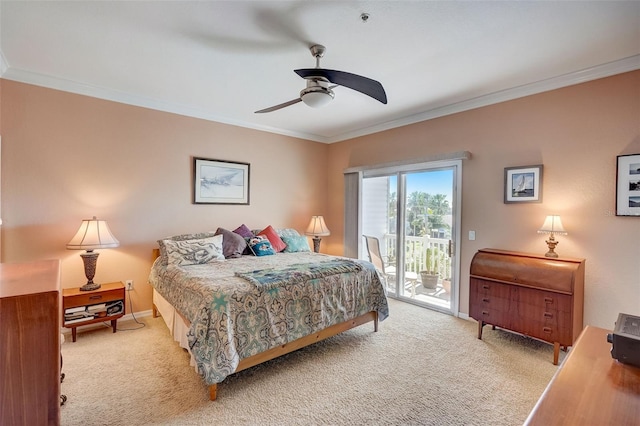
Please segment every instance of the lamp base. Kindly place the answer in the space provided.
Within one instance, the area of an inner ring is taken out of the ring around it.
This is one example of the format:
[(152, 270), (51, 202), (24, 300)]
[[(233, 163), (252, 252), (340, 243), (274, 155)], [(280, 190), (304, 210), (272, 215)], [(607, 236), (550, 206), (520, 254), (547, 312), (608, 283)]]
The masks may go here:
[(92, 250), (87, 250), (86, 252), (80, 255), (83, 260), (86, 279), (87, 277), (87, 282), (84, 286), (80, 287), (80, 291), (90, 291), (99, 289), (102, 285), (92, 282), (95, 275), (97, 260), (99, 253), (95, 252)]
[(555, 240), (553, 236), (551, 236), (546, 242), (548, 246), (549, 250), (546, 254), (545, 252), (545, 257), (556, 258), (560, 257), (557, 254), (554, 250), (558, 243), (559, 242)]
[(80, 291), (91, 291), (99, 289), (101, 286), (101, 284), (91, 282), (89, 283), (88, 283), (79, 288)]
[(319, 253), (321, 238), (317, 237), (313, 237), (312, 240), (313, 240), (314, 250), (315, 253)]

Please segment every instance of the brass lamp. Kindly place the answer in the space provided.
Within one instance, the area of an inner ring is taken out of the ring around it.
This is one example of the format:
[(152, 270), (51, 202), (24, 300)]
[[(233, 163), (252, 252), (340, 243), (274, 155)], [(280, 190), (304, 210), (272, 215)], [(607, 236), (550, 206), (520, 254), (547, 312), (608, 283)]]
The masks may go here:
[(545, 255), (546, 257), (557, 258), (558, 254), (554, 250), (558, 243), (555, 239), (554, 234), (564, 235), (568, 235), (563, 226), (559, 215), (548, 215), (545, 220), (541, 228), (537, 232), (541, 234), (550, 234), (549, 238), (546, 242), (548, 246), (549, 250)]
[(320, 248), (321, 236), (327, 236), (331, 234), (325, 223), (323, 216), (319, 216), (312, 216), (311, 220), (307, 229), (305, 233), (306, 235), (313, 236), (314, 250), (315, 253), (318, 253)]
[(86, 250), (86, 252), (81, 254), (84, 264), (85, 274), (88, 282), (79, 289), (82, 291), (90, 291), (99, 289), (101, 285), (92, 281), (95, 275), (98, 253), (93, 251), (96, 249), (109, 248), (114, 248), (119, 246), (119, 241), (114, 237), (109, 228), (106, 221), (97, 219), (95, 216), (91, 219), (87, 219), (83, 220), (78, 231), (72, 239), (66, 246), (67, 249), (71, 249)]

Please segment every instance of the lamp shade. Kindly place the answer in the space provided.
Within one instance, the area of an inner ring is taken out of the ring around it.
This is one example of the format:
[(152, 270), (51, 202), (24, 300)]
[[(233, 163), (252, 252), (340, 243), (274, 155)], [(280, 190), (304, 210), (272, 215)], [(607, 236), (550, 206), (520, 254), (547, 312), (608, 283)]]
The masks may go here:
[(565, 230), (562, 224), (560, 216), (556, 215), (548, 215), (545, 220), (541, 228), (537, 232), (541, 234), (547, 233), (552, 234), (566, 235), (568, 234)]
[(326, 236), (330, 235), (330, 231), (326, 225), (323, 216), (312, 216), (311, 220), (307, 229), (305, 233), (306, 235), (318, 237), (319, 236)]
[(106, 221), (102, 220), (98, 220), (95, 216), (91, 219), (87, 219), (83, 220), (76, 234), (66, 246), (67, 249), (74, 249), (91, 251), (95, 249), (119, 247), (119, 242), (111, 232)]

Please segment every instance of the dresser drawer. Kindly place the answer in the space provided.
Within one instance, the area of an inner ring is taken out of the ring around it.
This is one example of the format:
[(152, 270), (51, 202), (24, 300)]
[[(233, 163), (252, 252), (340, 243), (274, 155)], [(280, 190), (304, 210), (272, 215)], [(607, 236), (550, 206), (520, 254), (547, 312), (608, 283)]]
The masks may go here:
[(478, 321), (481, 321), (488, 324), (495, 325), (501, 327), (508, 328), (510, 323), (510, 317), (509, 312), (488, 308), (480, 304), (470, 304), (470, 316)]
[(572, 304), (572, 296), (564, 294), (546, 291), (527, 288), (518, 288), (518, 302), (540, 307), (546, 310), (556, 310), (570, 313)]
[(508, 300), (518, 296), (513, 294), (514, 287), (510, 285), (484, 280), (474, 278), (470, 278), (470, 290), (472, 295), (496, 297), (502, 299)]
[(564, 346), (572, 346), (571, 329), (564, 328), (554, 324), (547, 323), (543, 321), (534, 321), (530, 319), (514, 318), (512, 322), (513, 329), (528, 336), (551, 342), (558, 342)]

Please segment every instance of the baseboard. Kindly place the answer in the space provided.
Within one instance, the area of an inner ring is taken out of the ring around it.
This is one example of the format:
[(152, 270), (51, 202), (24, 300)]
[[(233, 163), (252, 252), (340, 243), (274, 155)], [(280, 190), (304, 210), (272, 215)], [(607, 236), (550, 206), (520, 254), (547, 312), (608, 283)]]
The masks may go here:
[[(126, 321), (130, 321), (136, 319), (152, 316), (152, 310), (142, 311), (136, 312), (132, 314), (126, 314), (122, 317), (118, 319), (118, 324)], [(103, 323), (95, 323), (76, 327), (78, 331), (88, 330), (105, 327), (105, 325), (110, 328), (111, 326), (110, 321), (106, 321)], [(65, 327), (61, 327), (61, 333), (70, 335), (72, 329)]]

